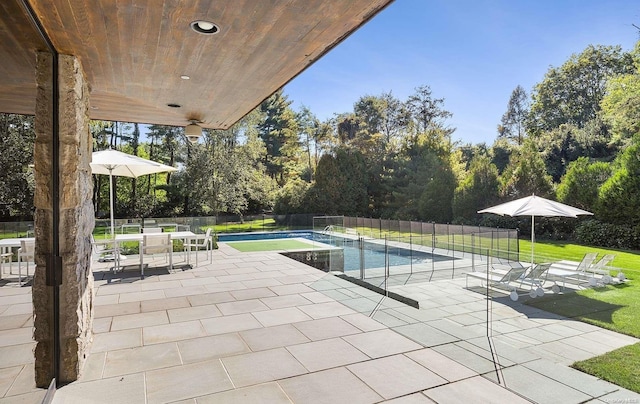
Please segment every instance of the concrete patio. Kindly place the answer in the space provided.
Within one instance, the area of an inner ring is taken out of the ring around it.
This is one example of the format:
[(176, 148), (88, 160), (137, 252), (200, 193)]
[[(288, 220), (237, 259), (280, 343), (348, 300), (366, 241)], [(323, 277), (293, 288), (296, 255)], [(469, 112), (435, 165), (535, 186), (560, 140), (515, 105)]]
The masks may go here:
[[(210, 265), (201, 252), (200, 267), (189, 269), (177, 260), (175, 271), (146, 269), (147, 277), (141, 281), (135, 268), (112, 276), (101, 263), (96, 266), (96, 299), (93, 344), (80, 380), (57, 390), (54, 403), (256, 403), (371, 403), (385, 401), (397, 403), (520, 402), (557, 403), (640, 402), (640, 395), (569, 368), (569, 364), (636, 342), (636, 339), (548, 313), (504, 297), (494, 298), (491, 309), (493, 341), (499, 365), (496, 372), (487, 337), (487, 302), (484, 295), (464, 288), (464, 278), (395, 286), (390, 290), (421, 302), (418, 310), (274, 253), (240, 253), (222, 243)], [(34, 385), (31, 288), (9, 282), (0, 287), (0, 403), (40, 403), (45, 393)]]

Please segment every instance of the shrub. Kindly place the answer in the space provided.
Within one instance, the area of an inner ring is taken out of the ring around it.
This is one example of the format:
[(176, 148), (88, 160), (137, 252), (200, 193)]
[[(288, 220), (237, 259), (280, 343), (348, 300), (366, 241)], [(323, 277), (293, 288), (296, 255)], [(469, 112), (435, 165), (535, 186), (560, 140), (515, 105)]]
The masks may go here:
[(631, 225), (619, 225), (601, 222), (597, 220), (586, 220), (577, 226), (575, 233), (577, 241), (581, 243), (595, 246), (616, 248), (629, 249), (640, 249), (640, 225), (633, 226)]

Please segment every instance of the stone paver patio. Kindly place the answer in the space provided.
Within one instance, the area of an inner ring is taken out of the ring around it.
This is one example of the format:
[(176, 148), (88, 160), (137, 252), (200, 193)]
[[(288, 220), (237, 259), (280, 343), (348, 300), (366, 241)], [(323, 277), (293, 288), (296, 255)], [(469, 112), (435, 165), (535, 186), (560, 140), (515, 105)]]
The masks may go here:
[[(385, 401), (397, 403), (520, 402), (557, 403), (608, 402), (640, 402), (640, 395), (567, 367), (572, 363), (636, 342), (636, 339), (545, 312), (506, 298), (497, 298), (491, 303), (493, 344), (499, 365), (495, 367), (487, 336), (487, 302), (484, 295), (464, 288), (464, 278), (394, 286), (390, 290), (421, 302), (418, 310), (275, 253), (240, 253), (222, 243), (211, 265), (203, 257), (198, 268), (188, 269), (178, 262), (174, 272), (146, 270), (147, 277), (141, 280), (136, 269), (111, 277), (97, 266), (93, 345), (80, 380), (58, 389), (54, 403), (256, 403), (371, 403)], [(0, 289), (0, 403), (34, 403), (42, 401), (44, 390), (34, 388), (31, 288), (7, 282)]]

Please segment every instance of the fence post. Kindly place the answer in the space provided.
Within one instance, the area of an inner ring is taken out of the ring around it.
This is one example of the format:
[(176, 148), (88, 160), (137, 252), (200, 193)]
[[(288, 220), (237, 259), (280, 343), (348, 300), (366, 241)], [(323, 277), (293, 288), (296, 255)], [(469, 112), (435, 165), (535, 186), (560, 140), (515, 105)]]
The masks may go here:
[(475, 252), (474, 233), (471, 233), (471, 252), (472, 258), (472, 271), (475, 271)]
[(414, 274), (413, 273), (413, 253), (412, 240), (412, 236), (411, 231), (409, 236), (410, 252), (410, 275)]
[(432, 249), (435, 249), (436, 247), (436, 239), (435, 226), (435, 222), (432, 222)]
[(360, 279), (363, 280), (365, 279), (365, 265), (364, 258), (365, 260), (364, 251), (364, 241), (363, 237), (359, 237), (358, 241), (359, 243), (360, 266)]
[(465, 238), (464, 225), (461, 225), (462, 241), (462, 252), (463, 252), (462, 256), (464, 259), (466, 251), (465, 250)]
[(388, 246), (388, 242), (386, 234), (385, 237), (385, 276), (384, 280), (385, 286), (385, 296), (389, 297), (388, 296), (388, 288), (389, 268), (389, 263)]

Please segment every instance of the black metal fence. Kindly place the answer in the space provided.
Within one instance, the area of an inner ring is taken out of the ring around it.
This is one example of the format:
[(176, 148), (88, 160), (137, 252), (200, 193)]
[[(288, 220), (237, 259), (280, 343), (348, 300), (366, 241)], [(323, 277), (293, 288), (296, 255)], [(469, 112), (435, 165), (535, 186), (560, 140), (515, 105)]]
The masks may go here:
[[(399, 242), (405, 242), (409, 240), (413, 244), (456, 251), (476, 253), (489, 250), (495, 257), (517, 260), (519, 256), (518, 229), (505, 229), (476, 226), (470, 226), (383, 219), (344, 216), (342, 224), (337, 226), (335, 216), (331, 216), (331, 226), (335, 231), (348, 233), (373, 239), (395, 240)], [(314, 230), (324, 230), (328, 221), (320, 217), (316, 217), (314, 221)]]
[[(518, 231), (514, 229), (504, 229), (483, 227), (371, 218), (340, 216), (328, 216), (313, 214), (293, 214), (283, 215), (262, 214), (248, 216), (230, 215), (222, 216), (115, 219), (115, 232), (139, 231), (140, 227), (164, 227), (170, 230), (188, 229), (198, 233), (205, 232), (207, 228), (212, 227), (219, 233), (230, 232), (289, 230), (312, 230), (321, 231), (329, 227), (339, 232), (348, 233), (372, 239), (404, 241), (409, 240), (412, 244), (463, 252), (474, 252), (490, 250), (497, 258), (518, 259)], [(0, 238), (13, 237), (17, 238), (34, 236), (34, 222), (0, 222)], [(110, 232), (110, 219), (96, 219), (94, 234), (105, 234)]]

